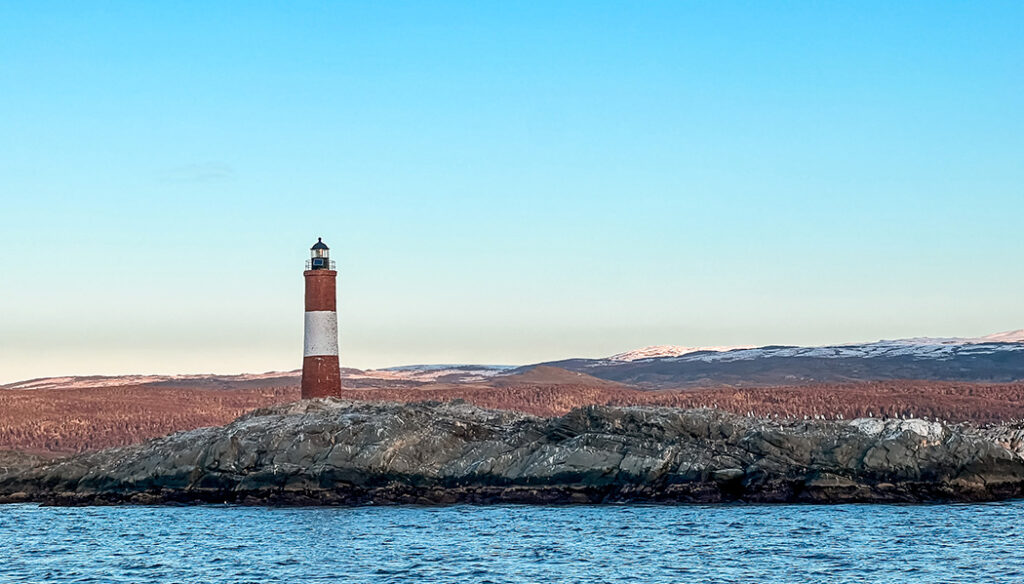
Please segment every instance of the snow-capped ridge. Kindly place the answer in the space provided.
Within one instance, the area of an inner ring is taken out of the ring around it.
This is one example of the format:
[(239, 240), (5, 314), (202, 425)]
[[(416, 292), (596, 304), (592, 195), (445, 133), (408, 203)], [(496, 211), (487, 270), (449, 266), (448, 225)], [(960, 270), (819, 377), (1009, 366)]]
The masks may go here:
[(249, 374), (196, 374), (150, 375), (93, 376), (70, 376), (39, 378), (1, 385), (0, 389), (11, 390), (69, 389), (85, 389), (132, 385), (143, 385), (173, 381), (199, 381), (213, 378), (234, 381), (249, 381), (294, 376), (297, 372), (272, 371), (263, 373)]
[(980, 344), (1003, 343), (1024, 343), (1024, 329), (991, 334), (980, 337), (918, 337), (880, 341), (885, 342), (924, 345), (961, 345)]
[(382, 369), (364, 371), (361, 376), (369, 378), (396, 379), (424, 382), (434, 382), (439, 381), (443, 378), (456, 380), (462, 382), (473, 382), (482, 381), (507, 372), (518, 367), (507, 365), (471, 365), (449, 364), (432, 364), (430, 365), (411, 365), (390, 367)]
[(974, 343), (1024, 343), (1024, 329), (1020, 329), (1018, 330), (1010, 331), (998, 333), (982, 337), (967, 340), (967, 342)]
[(653, 346), (617, 354), (607, 358), (604, 362), (626, 362), (647, 359), (663, 359), (673, 361), (692, 361), (715, 362), (742, 361), (773, 357), (836, 358), (910, 357), (924, 359), (950, 359), (958, 355), (988, 354), (1005, 351), (1024, 351), (1024, 329), (972, 338), (941, 338), (923, 337), (821, 346), (785, 346), (689, 347), (670, 345)]
[(741, 349), (745, 349), (754, 348), (751, 346), (722, 346), (700, 347), (690, 347), (675, 345), (655, 345), (616, 354), (606, 358), (611, 361), (633, 361), (645, 359), (668, 357), (675, 357), (693, 353), (704, 352), (724, 352)]

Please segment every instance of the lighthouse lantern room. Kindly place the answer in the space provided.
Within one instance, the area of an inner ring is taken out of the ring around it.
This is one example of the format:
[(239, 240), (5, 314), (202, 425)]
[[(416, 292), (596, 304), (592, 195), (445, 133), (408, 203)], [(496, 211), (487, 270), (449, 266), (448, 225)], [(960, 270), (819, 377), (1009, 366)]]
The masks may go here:
[(329, 258), (329, 247), (322, 242), (322, 238), (318, 238), (318, 241), (310, 248), (311, 252), (311, 258), (307, 264), (307, 269), (315, 270), (328, 269), (333, 269), (333, 263)]

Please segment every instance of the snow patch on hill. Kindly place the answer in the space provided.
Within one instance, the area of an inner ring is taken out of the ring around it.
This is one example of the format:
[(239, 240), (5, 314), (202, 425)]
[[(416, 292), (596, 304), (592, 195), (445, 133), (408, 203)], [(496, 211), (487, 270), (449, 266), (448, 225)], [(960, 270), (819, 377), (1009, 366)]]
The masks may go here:
[(445, 381), (462, 383), (482, 381), (509, 371), (518, 366), (494, 365), (473, 365), (439, 364), (437, 365), (413, 365), (393, 367), (377, 370), (370, 370), (363, 372), (367, 377), (387, 379), (398, 379), (425, 382)]
[(654, 345), (613, 355), (607, 358), (609, 361), (634, 361), (646, 359), (669, 357), (675, 357), (698, 352), (723, 352), (741, 349), (745, 349), (754, 348), (751, 346), (725, 346), (703, 347), (690, 347), (675, 345)]
[(171, 381), (197, 381), (213, 379), (235, 381), (245, 381), (276, 378), (297, 375), (296, 371), (290, 372), (269, 372), (257, 374), (222, 375), (200, 374), (176, 375), (144, 375), (60, 377), (39, 378), (5, 385), (0, 385), (0, 389), (9, 390), (73, 389), (99, 388), (132, 385), (140, 385)]
[(708, 354), (684, 355), (673, 360), (679, 360), (711, 362), (716, 361), (721, 362), (783, 357), (790, 358), (856, 358), (905, 357), (944, 360), (959, 356), (982, 355), (1012, 351), (1024, 351), (1024, 343), (986, 342), (966, 342), (954, 343), (930, 341), (926, 342), (908, 342), (904, 340), (898, 340), (852, 345), (844, 345), (817, 347), (767, 347)]
[(846, 344), (814, 347), (777, 346), (755, 347), (688, 347), (671, 345), (653, 346), (617, 354), (607, 358), (603, 362), (626, 362), (653, 359), (688, 362), (723, 362), (785, 357), (828, 358), (865, 358), (906, 356), (923, 359), (951, 359), (957, 356), (989, 354), (1006, 351), (1024, 351), (1024, 329), (973, 338), (939, 338), (923, 337), (880, 341), (869, 343)]
[(983, 337), (968, 340), (967, 342), (974, 343), (1024, 343), (1024, 329), (1011, 331), (994, 334)]

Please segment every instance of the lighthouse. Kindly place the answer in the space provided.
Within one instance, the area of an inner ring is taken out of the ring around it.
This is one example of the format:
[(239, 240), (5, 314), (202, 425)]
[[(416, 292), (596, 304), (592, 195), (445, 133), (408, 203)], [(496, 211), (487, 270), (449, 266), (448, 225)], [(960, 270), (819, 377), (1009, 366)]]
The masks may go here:
[(336, 276), (335, 263), (329, 259), (329, 247), (319, 239), (310, 249), (312, 257), (307, 261), (304, 273), (305, 287), (304, 354), (301, 384), (301, 398), (306, 399), (340, 395), (341, 383), (338, 350), (338, 332), (336, 306)]

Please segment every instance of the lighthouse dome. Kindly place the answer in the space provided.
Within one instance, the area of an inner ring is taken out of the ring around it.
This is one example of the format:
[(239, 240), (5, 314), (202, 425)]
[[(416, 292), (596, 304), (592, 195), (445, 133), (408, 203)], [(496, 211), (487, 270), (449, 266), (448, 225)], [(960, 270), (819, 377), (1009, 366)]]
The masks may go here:
[(322, 242), (322, 238), (318, 237), (318, 241), (309, 249), (314, 250), (327, 250), (329, 249), (327, 245)]

